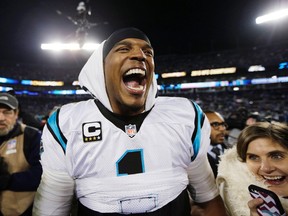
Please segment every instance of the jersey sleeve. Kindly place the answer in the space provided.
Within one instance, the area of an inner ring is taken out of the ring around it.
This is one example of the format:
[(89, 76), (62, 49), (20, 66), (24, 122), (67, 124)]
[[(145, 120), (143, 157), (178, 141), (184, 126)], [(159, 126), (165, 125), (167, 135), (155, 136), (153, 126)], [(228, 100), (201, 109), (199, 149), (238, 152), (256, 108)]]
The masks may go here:
[(41, 162), (43, 170), (42, 178), (35, 197), (33, 209), (33, 215), (46, 216), (46, 215), (61, 216), (69, 215), (70, 210), (74, 191), (74, 181), (67, 171), (65, 163), (66, 159), (65, 154), (65, 138), (62, 133), (58, 123), (59, 123), (59, 110), (50, 116), (48, 122), (44, 128), (42, 138), (42, 147), (43, 151), (41, 155)]
[(37, 190), (34, 200), (33, 211), (33, 216), (68, 216), (70, 212), (73, 197), (74, 185), (73, 179), (68, 175), (64, 172), (52, 170), (47, 167), (43, 168), (43, 173), (40, 185)]
[(211, 128), (208, 120), (201, 109), (198, 105), (194, 103), (195, 111), (195, 130), (192, 139), (194, 152), (194, 156), (192, 157), (192, 161), (188, 167), (187, 172), (188, 172), (189, 184), (188, 188), (190, 192), (192, 199), (196, 202), (200, 203), (209, 201), (219, 195), (217, 187), (215, 183), (215, 179), (207, 157), (207, 153), (210, 142), (210, 134)]

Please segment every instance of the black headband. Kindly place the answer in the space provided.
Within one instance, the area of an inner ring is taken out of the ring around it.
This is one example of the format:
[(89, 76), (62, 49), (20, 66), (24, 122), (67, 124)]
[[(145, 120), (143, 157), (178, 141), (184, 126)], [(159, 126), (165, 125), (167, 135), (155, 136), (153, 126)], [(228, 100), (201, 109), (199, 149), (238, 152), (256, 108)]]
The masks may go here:
[(124, 39), (129, 38), (135, 38), (144, 40), (151, 45), (150, 41), (147, 36), (143, 32), (136, 28), (131, 27), (127, 28), (126, 28), (118, 30), (111, 34), (107, 40), (106, 41), (103, 48), (103, 61), (114, 46), (115, 44)]

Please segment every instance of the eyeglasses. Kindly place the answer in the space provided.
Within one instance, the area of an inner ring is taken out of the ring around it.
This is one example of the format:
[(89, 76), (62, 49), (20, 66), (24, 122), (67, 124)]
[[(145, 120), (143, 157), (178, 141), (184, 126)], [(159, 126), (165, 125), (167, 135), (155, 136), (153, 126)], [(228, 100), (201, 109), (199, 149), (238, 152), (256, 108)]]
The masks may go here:
[(209, 124), (216, 130), (218, 130), (220, 126), (224, 127), (226, 130), (228, 128), (228, 124), (225, 122), (220, 122), (222, 123), (218, 122), (213, 122)]

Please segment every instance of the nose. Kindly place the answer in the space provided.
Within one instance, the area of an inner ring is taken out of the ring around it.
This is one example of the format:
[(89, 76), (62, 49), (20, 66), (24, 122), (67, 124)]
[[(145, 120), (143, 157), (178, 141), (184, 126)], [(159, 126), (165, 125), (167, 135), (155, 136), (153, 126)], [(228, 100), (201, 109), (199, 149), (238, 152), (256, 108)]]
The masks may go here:
[(265, 159), (266, 160), (262, 160), (261, 163), (260, 170), (264, 172), (268, 173), (274, 170), (274, 167), (272, 163)]
[(136, 48), (138, 49), (134, 49), (132, 53), (131, 58), (132, 59), (140, 61), (144, 61), (146, 59), (146, 55), (145, 54), (141, 48)]

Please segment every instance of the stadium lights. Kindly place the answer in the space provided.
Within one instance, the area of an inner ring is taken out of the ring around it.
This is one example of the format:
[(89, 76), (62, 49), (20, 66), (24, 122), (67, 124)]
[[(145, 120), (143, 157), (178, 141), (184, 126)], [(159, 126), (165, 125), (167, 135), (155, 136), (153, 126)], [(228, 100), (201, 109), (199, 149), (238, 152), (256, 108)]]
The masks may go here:
[(265, 67), (261, 65), (252, 65), (248, 68), (248, 72), (252, 72), (265, 71)]
[(211, 69), (197, 70), (193, 70), (192, 69), (191, 74), (192, 78), (194, 76), (203, 76), (212, 75), (229, 74), (236, 73), (236, 67), (230, 67), (226, 68), (221, 68)]
[(182, 71), (184, 72), (176, 72), (162, 73), (161, 76), (163, 78), (173, 78), (174, 76), (174, 78), (178, 77), (182, 77), (186, 76), (186, 72)]
[(82, 47), (77, 43), (43, 43), (45, 44), (41, 44), (41, 49), (44, 50), (51, 50), (56, 51), (67, 50), (71, 51), (84, 50), (92, 51), (96, 49), (99, 45), (100, 44), (94, 43), (85, 43)]
[(288, 16), (288, 8), (286, 9), (282, 9), (278, 11), (273, 12), (262, 16), (257, 17), (255, 21), (256, 21), (256, 24), (261, 24), (265, 22), (268, 22), (273, 20), (277, 20), (284, 17)]
[[(181, 90), (199, 88), (206, 88), (229, 87), (233, 87), (233, 91), (238, 91), (240, 86), (255, 85), (264, 84), (287, 83), (288, 83), (288, 76), (281, 77), (273, 76), (269, 78), (257, 78), (249, 80), (250, 79), (240, 79), (228, 81), (229, 80), (215, 81), (202, 82), (182, 83), (174, 84), (166, 85), (168, 84), (157, 85), (158, 90)], [(47, 94), (60, 95), (90, 94), (82, 89), (67, 89), (65, 90), (57, 90), (47, 91)], [(19, 94), (38, 95), (42, 92), (34, 92), (27, 90), (22, 90), (24, 91), (19, 91)], [(12, 87), (8, 87), (0, 86), (0, 92), (6, 92), (13, 89)]]
[(38, 86), (64, 86), (64, 82), (62, 81), (47, 81), (31, 80), (22, 80), (21, 83), (23, 85)]

